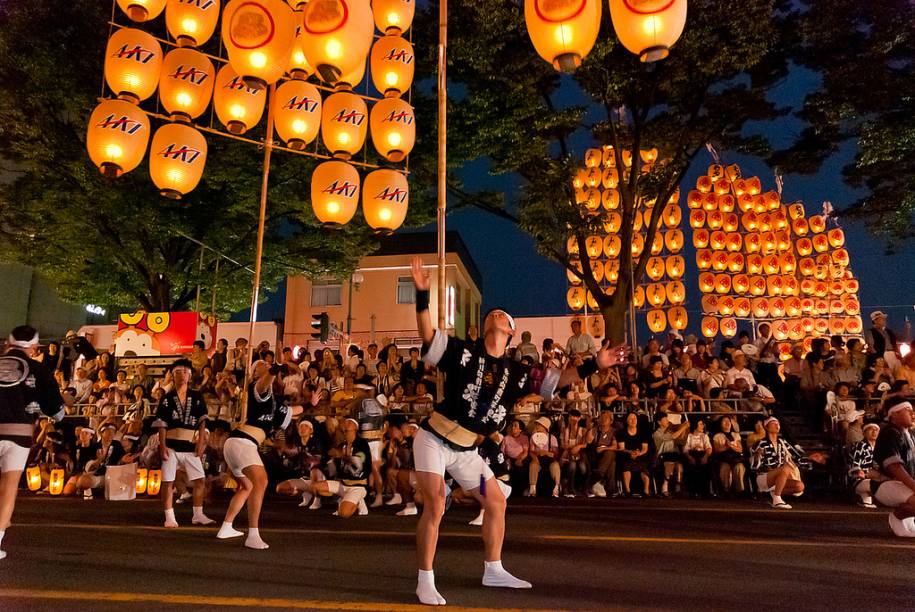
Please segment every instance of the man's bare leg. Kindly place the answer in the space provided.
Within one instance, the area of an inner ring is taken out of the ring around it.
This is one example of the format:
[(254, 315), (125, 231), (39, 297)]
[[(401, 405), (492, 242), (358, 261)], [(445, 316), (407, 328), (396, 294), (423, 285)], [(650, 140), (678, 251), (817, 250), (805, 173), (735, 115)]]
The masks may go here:
[(420, 601), (427, 605), (445, 605), (446, 601), (437, 591), (434, 580), (433, 565), (436, 550), (440, 524), (445, 508), (445, 489), (443, 476), (437, 473), (416, 471), (417, 488), (423, 497), (424, 502), (423, 511), (417, 524), (417, 551), (418, 581), (416, 593)]
[(515, 588), (532, 588), (531, 583), (519, 579), (510, 574), (503, 568), (501, 560), (502, 547), (505, 534), (505, 523), (506, 501), (505, 497), (495, 478), (491, 476), (485, 483), (485, 495), (481, 494), (480, 487), (470, 491), (480, 503), (484, 511), (482, 530), (485, 552), (485, 557), (483, 581), (484, 586)]

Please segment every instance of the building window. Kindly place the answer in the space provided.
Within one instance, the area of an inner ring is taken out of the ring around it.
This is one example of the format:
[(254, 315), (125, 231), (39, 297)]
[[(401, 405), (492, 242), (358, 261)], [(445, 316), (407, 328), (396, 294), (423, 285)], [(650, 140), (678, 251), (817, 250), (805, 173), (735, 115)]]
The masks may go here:
[(311, 307), (338, 306), (342, 305), (342, 285), (336, 281), (317, 281), (312, 284), (311, 303)]
[(415, 286), (412, 277), (398, 277), (396, 292), (396, 304), (415, 304), (416, 300)]

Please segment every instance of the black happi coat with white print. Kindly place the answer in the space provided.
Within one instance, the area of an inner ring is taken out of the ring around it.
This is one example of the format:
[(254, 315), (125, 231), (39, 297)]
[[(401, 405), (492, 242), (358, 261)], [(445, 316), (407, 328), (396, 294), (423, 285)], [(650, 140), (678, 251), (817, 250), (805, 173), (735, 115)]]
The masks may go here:
[[(171, 390), (160, 400), (156, 414), (156, 419), (152, 424), (152, 428), (185, 429), (195, 433), (199, 427), (200, 423), (208, 419), (208, 409), (202, 395), (198, 392), (188, 388), (185, 393), (185, 402), (181, 401), (176, 390)], [(166, 446), (178, 452), (193, 452), (196, 444), (185, 440), (166, 438)]]

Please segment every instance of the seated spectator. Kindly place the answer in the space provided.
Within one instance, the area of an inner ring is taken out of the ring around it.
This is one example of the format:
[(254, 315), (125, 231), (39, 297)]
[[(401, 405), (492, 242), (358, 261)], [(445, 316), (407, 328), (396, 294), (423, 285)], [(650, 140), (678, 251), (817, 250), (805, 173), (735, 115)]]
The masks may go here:
[[(732, 493), (740, 495), (744, 490), (744, 479), (746, 471), (743, 454), (743, 447), (740, 434), (735, 420), (729, 417), (725, 417), (720, 420), (720, 431), (712, 437), (713, 455), (713, 461), (717, 468), (718, 483), (723, 496)], [(761, 427), (761, 421), (756, 423)]]
[(848, 461), (849, 468), (848, 474), (852, 489), (858, 497), (858, 505), (871, 509), (876, 508), (872, 496), (872, 488), (878, 486), (884, 479), (874, 461), (874, 450), (881, 426), (873, 422), (863, 426), (864, 438), (850, 447)]
[(323, 390), (328, 389), (328, 386), (325, 379), (320, 376), (319, 366), (312, 362), (307, 369), (307, 375), (302, 384), (308, 383), (317, 389)]
[(590, 431), (581, 421), (582, 414), (579, 410), (573, 409), (567, 414), (567, 419), (562, 425), (560, 431), (560, 460), (563, 477), (561, 487), (565, 497), (575, 497), (578, 490), (579, 482), (585, 483), (589, 467), (585, 450), (591, 440)]
[(314, 424), (309, 420), (304, 418), (299, 421), (296, 427), (295, 453), (292, 470), (292, 477), (279, 483), (276, 488), (277, 494), (292, 496), (302, 495), (302, 501), (299, 506), (312, 510), (321, 508), (321, 499), (310, 492), (306, 483), (309, 481), (318, 482), (325, 478), (323, 471), (326, 461), (320, 441), (314, 436)]
[(710, 492), (711, 467), (710, 462), (712, 451), (712, 446), (706, 431), (705, 421), (700, 419), (696, 421), (691, 432), (687, 437), (683, 450), (686, 461), (685, 476), (686, 488), (691, 496), (704, 498), (709, 496)]
[(195, 377), (199, 377), (202, 373), (203, 367), (209, 363), (209, 356), (207, 353), (205, 343), (201, 340), (194, 340), (193, 347), (191, 352), (187, 357), (191, 362)]
[(93, 499), (93, 490), (104, 486), (104, 476), (107, 466), (118, 465), (124, 453), (123, 445), (113, 440), (116, 427), (112, 424), (106, 424), (101, 428), (100, 437), (95, 458), (86, 463), (83, 474), (79, 475), (76, 484), (76, 491), (78, 495), (82, 491), (84, 499)]
[(609, 383), (602, 389), (599, 399), (599, 407), (600, 411), (607, 411), (615, 413), (622, 411), (625, 398), (619, 394), (619, 386), (615, 383)]
[(617, 447), (620, 451), (621, 467), (623, 478), (624, 494), (628, 497), (642, 498), (641, 494), (632, 494), (630, 485), (633, 472), (637, 472), (640, 476), (643, 487), (644, 495), (650, 495), (650, 488), (649, 473), (650, 469), (648, 456), (649, 448), (649, 436), (639, 425), (638, 415), (631, 411), (627, 416), (625, 425), (617, 434)]
[(86, 471), (86, 467), (90, 461), (97, 459), (98, 453), (98, 445), (95, 440), (95, 431), (88, 427), (77, 427), (77, 442), (74, 450), (72, 454), (72, 470), (68, 479), (64, 487), (64, 495), (75, 495), (78, 491), (77, 486), (80, 478)]
[(81, 367), (76, 370), (75, 375), (70, 384), (70, 386), (74, 388), (76, 392), (75, 398), (78, 403), (86, 403), (93, 389), (93, 382), (88, 378), (86, 369)]
[(645, 415), (647, 406), (645, 404), (642, 399), (642, 386), (637, 382), (631, 382), (628, 388), (629, 392), (624, 405), (624, 409)]
[(800, 386), (803, 401), (807, 408), (808, 413), (815, 419), (819, 421), (822, 416), (822, 411), (825, 405), (825, 395), (832, 387), (832, 380), (830, 375), (825, 369), (825, 359), (811, 352), (807, 357), (808, 366), (805, 370)]
[(565, 353), (571, 358), (576, 357), (580, 357), (584, 359), (596, 357), (597, 349), (593, 337), (586, 332), (582, 332), (582, 321), (576, 317), (571, 323), (571, 328), (572, 334), (568, 339), (566, 344)]
[(857, 372), (859, 381), (863, 380), (863, 374), (867, 364), (867, 356), (863, 342), (857, 338), (851, 338), (847, 344), (847, 351), (849, 356), (850, 364)]
[(680, 364), (672, 373), (673, 382), (674, 386), (682, 396), (688, 398), (691, 396), (699, 393), (698, 381), (701, 373), (699, 369), (695, 368), (692, 363), (692, 359), (689, 354), (685, 353), (680, 357)]
[(745, 380), (749, 388), (754, 388), (757, 384), (754, 375), (747, 367), (747, 360), (746, 356), (743, 352), (738, 350), (733, 352), (733, 366), (725, 372), (725, 377), (724, 386), (735, 391), (736, 387), (736, 381), (740, 379)]
[(843, 382), (849, 385), (849, 387), (854, 387), (858, 385), (860, 381), (860, 371), (852, 364), (850, 355), (844, 351), (836, 354), (832, 371), (832, 375), (836, 383)]
[(887, 519), (894, 534), (900, 537), (915, 537), (915, 445), (912, 438), (913, 416), (912, 403), (899, 396), (894, 396), (887, 404), (887, 418), (889, 422), (879, 433), (874, 447), (874, 460), (881, 474), (888, 479), (877, 486), (874, 496), (881, 504), (894, 509)]
[(378, 393), (390, 398), (392, 394), (394, 387), (397, 383), (396, 377), (390, 374), (388, 370), (388, 363), (380, 360), (376, 365), (376, 376), (372, 379), (372, 383), (376, 388)]
[(653, 439), (656, 456), (656, 461), (663, 470), (663, 478), (660, 495), (664, 497), (671, 497), (670, 488), (672, 484), (675, 493), (679, 493), (683, 477), (683, 463), (680, 449), (689, 430), (689, 423), (684, 420), (677, 425), (672, 424), (667, 413), (661, 412), (656, 416), (657, 428), (653, 434)]
[(769, 417), (763, 424), (766, 434), (751, 450), (751, 464), (756, 473), (757, 484), (759, 492), (770, 492), (772, 507), (778, 509), (792, 509), (782, 498), (782, 494), (798, 496), (805, 491), (797, 461), (803, 456), (801, 450), (780, 436), (780, 422), (774, 417)]
[(695, 343), (695, 352), (691, 354), (691, 361), (694, 367), (695, 367), (701, 371), (707, 368), (712, 357), (707, 340), (703, 338), (698, 338)]
[(864, 380), (873, 380), (879, 386), (881, 383), (892, 384), (895, 380), (893, 373), (882, 356), (873, 357), (872, 365), (864, 372), (863, 376)]
[(724, 340), (721, 345), (721, 350), (718, 356), (721, 363), (721, 370), (726, 371), (734, 365), (733, 355), (737, 350), (733, 342), (729, 340)]
[(683, 422), (683, 415), (684, 411), (683, 406), (674, 389), (671, 388), (666, 391), (665, 397), (658, 403), (655, 413), (659, 414), (663, 413), (669, 415), (670, 423), (677, 426)]
[(538, 417), (532, 424), (532, 432), (529, 439), (530, 443), (529, 486), (527, 496), (536, 496), (536, 490), (541, 468), (546, 467), (553, 481), (552, 497), (559, 497), (559, 491), (561, 479), (561, 470), (559, 461), (560, 451), (558, 442), (555, 436), (549, 433), (551, 425), (550, 420), (546, 417)]
[(334, 514), (342, 518), (349, 518), (355, 514), (364, 515), (368, 514), (368, 508), (364, 501), (368, 491), (368, 479), (371, 472), (372, 458), (367, 441), (357, 436), (359, 425), (355, 419), (346, 419), (343, 425), (344, 441), (336, 447), (329, 450), (328, 455), (334, 460), (336, 479), (316, 481), (310, 479), (301, 481), (303, 491), (314, 495), (338, 497), (340, 503), (338, 509)]
[(300, 368), (294, 361), (288, 361), (283, 364), (280, 369), (280, 373), (282, 378), (283, 390), (283, 396), (295, 398), (301, 396), (304, 377)]
[(352, 344), (347, 348), (347, 356), (345, 360), (345, 366), (346, 374), (351, 376), (356, 374), (356, 370), (361, 361), (360, 350), (356, 345)]
[(669, 364), (668, 357), (660, 351), (660, 345), (657, 340), (651, 339), (646, 346), (646, 350), (640, 361), (641, 368), (648, 371), (651, 367), (652, 360), (656, 357), (660, 358), (664, 366), (668, 366)]
[(127, 374), (125, 370), (118, 370), (116, 373), (116, 380), (111, 386), (116, 390), (116, 402), (119, 404), (128, 402), (129, 398), (129, 392), (130, 388), (127, 379)]
[(374, 389), (374, 382), (373, 377), (369, 376), (365, 364), (360, 363), (356, 366), (354, 380), (355, 384), (372, 386)]
[(414, 412), (421, 415), (426, 415), (432, 412), (434, 404), (434, 399), (432, 395), (427, 392), (426, 383), (420, 380), (415, 386), (415, 395), (410, 400), (412, 404), (413, 413)]
[(663, 398), (671, 384), (671, 380), (670, 376), (665, 370), (665, 365), (660, 356), (654, 356), (649, 363), (649, 368), (644, 377), (645, 397), (649, 399), (656, 399)]
[(591, 451), (591, 462), (593, 466), (590, 477), (588, 496), (606, 497), (609, 491), (610, 497), (618, 497), (616, 474), (616, 451), (617, 445), (612, 413), (605, 411), (600, 414), (597, 425), (592, 432)]
[(905, 380), (910, 386), (915, 386), (915, 352), (909, 352), (901, 361), (900, 365), (894, 370), (894, 378), (897, 380)]
[(501, 445), (502, 451), (510, 464), (511, 476), (511, 481), (516, 482), (520, 480), (522, 476), (527, 477), (529, 473), (526, 464), (528, 460), (530, 451), (530, 445), (528, 436), (524, 433), (523, 423), (516, 419), (510, 422), (506, 435), (503, 439)]
[(735, 382), (733, 390), (729, 390), (727, 397), (742, 400), (736, 405), (739, 411), (766, 413), (768, 406), (775, 404), (776, 401), (774, 396), (770, 390), (761, 384), (749, 387), (746, 379), (742, 378), (737, 378)]
[(377, 367), (380, 362), (378, 350), (378, 345), (372, 341), (367, 347), (367, 353), (363, 358), (363, 362), (366, 367), (366, 371), (368, 375), (374, 378), (378, 375), (378, 371)]
[(129, 403), (124, 415), (124, 420), (128, 422), (136, 420), (142, 421), (146, 417), (151, 415), (150, 401), (145, 396), (145, 390), (143, 386), (139, 385), (135, 385), (131, 392), (131, 400)]
[(405, 396), (404, 387), (398, 383), (394, 385), (392, 392), (392, 396), (388, 398), (387, 409), (389, 413), (404, 412), (410, 412), (410, 405)]
[(413, 395), (416, 384), (422, 381), (424, 375), (425, 367), (424, 363), (419, 359), (419, 349), (414, 347), (409, 350), (409, 361), (403, 364), (400, 369), (400, 380), (404, 387), (407, 395)]
[(720, 360), (717, 356), (708, 358), (708, 365), (699, 375), (698, 379), (699, 391), (702, 397), (708, 398), (712, 397), (712, 390), (723, 387), (725, 383), (725, 375), (720, 366)]
[(540, 355), (535, 346), (531, 341), (532, 335), (528, 330), (521, 333), (521, 341), (516, 348), (514, 359), (517, 361), (521, 361), (523, 357), (529, 356), (535, 364), (540, 361)]

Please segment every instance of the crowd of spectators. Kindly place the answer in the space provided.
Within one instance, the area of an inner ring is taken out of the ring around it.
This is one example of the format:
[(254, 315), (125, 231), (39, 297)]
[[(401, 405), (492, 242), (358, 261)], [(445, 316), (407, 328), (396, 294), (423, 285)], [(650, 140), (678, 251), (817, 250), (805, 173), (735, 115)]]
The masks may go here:
[[(516, 405), (514, 417), (504, 434), (485, 441), (479, 450), (498, 477), (512, 486), (513, 495), (565, 497), (737, 497), (769, 493), (774, 508), (791, 508), (781, 495), (800, 495), (804, 490), (802, 470), (810, 461), (826, 463), (826, 453), (806, 454), (792, 439), (773, 410), (793, 411), (807, 417), (835, 447), (829, 462), (841, 464), (850, 487), (868, 473), (882, 408), (882, 397), (908, 394), (915, 377), (915, 357), (908, 355), (892, 367), (890, 355), (871, 353), (860, 339), (826, 338), (815, 340), (809, 353), (799, 343), (781, 364), (768, 324), (761, 323), (753, 340), (747, 333), (717, 346), (700, 338), (671, 333), (663, 342), (653, 338), (627, 362), (561, 391), (559, 401), (544, 403), (538, 393), (546, 367), (572, 367), (596, 355), (597, 344), (575, 320), (564, 346), (548, 338), (536, 347), (527, 331), (505, 356), (531, 366), (528, 394)], [(222, 446), (238, 413), (246, 373), (259, 360), (277, 368), (274, 393), (294, 409), (295, 421), (260, 448), (275, 492), (303, 496), (303, 506), (319, 508), (322, 499), (304, 491), (296, 482), (332, 479), (347, 468), (346, 420), (360, 419), (365, 401), (377, 402), (385, 413), (380, 456), (376, 458), (372, 479), (372, 506), (400, 506), (398, 515), (413, 515), (420, 500), (412, 476), (411, 438), (437, 400), (442, 384), (440, 372), (422, 362), (419, 347), (399, 348), (392, 344), (309, 351), (260, 344), (248, 355), (245, 339), (219, 340), (211, 353), (199, 342), (187, 357), (194, 367), (191, 387), (203, 393), (210, 407), (204, 463), (208, 495), (233, 484), (222, 457)], [(78, 400), (73, 412), (62, 424), (40, 423), (29, 464), (39, 467), (45, 491), (53, 468), (66, 471), (65, 495), (91, 496), (103, 487), (106, 467), (134, 463), (153, 470), (159, 464), (158, 437), (152, 426), (159, 400), (172, 385), (168, 371), (154, 376), (143, 362), (120, 369), (109, 352), (94, 350), (82, 337), (70, 336), (62, 343), (50, 343), (35, 354), (53, 370), (62, 390)], [(191, 497), (178, 475), (179, 503)], [(459, 502), (469, 499), (456, 491), (453, 498)], [(480, 342), (472, 329), (467, 342)], [(861, 504), (872, 504), (868, 496), (861, 494)]]

